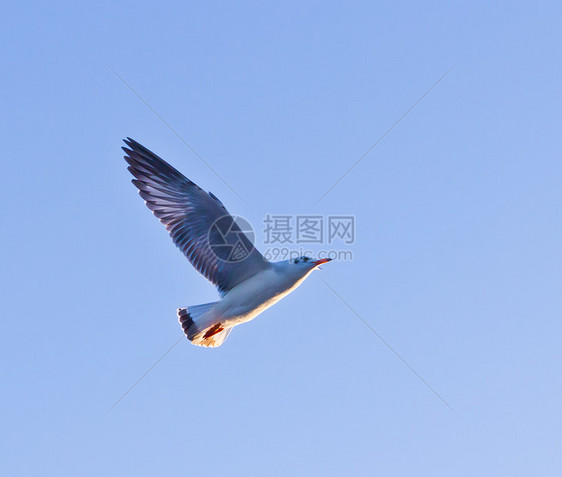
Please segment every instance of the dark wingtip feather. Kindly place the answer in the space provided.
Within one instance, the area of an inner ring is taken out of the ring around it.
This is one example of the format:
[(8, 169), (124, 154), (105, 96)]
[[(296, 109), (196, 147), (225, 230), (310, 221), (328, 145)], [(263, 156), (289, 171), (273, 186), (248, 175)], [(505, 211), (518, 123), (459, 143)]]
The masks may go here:
[(133, 139), (129, 137), (126, 138), (128, 139), (124, 139), (125, 144), (131, 148), (133, 152), (146, 156), (153, 156), (158, 159), (161, 160), (158, 156), (141, 144)]

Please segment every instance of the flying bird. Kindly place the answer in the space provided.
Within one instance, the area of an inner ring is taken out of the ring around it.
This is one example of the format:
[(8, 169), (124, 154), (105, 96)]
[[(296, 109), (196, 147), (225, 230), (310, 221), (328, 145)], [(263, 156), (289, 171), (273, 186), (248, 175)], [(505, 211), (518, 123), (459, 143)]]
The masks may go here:
[(178, 308), (177, 314), (184, 333), (193, 344), (205, 347), (218, 347), (225, 341), (234, 327), (253, 319), (293, 291), (320, 265), (332, 259), (326, 258), (314, 260), (307, 256), (276, 262), (268, 262), (251, 242), (218, 198), (210, 192), (206, 192), (162, 159), (134, 140), (127, 137), (124, 157), (129, 165), (128, 169), (134, 177), (133, 182), (147, 206), (166, 228), (173, 241), (195, 268), (217, 287), (221, 299), (215, 302)]

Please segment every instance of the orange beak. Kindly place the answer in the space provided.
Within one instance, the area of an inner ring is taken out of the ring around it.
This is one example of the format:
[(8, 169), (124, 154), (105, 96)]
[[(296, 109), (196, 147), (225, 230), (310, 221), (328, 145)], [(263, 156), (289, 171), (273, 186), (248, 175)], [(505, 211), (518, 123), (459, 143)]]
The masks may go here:
[(328, 262), (332, 260), (331, 258), (323, 258), (325, 259), (320, 259), (314, 262), (316, 267), (320, 265)]

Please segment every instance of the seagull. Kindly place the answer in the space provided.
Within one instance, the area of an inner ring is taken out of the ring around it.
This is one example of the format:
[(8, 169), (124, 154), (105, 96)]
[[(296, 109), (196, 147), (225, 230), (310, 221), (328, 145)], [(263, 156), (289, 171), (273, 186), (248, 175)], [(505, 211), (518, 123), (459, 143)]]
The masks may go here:
[(137, 188), (146, 205), (167, 229), (174, 243), (198, 271), (217, 287), (221, 299), (214, 302), (178, 308), (177, 313), (179, 321), (186, 336), (195, 345), (214, 348), (222, 345), (235, 326), (252, 320), (293, 291), (316, 269), (322, 264), (331, 261), (331, 258), (313, 259), (307, 256), (276, 262), (268, 262), (255, 247), (223, 204), (213, 193), (205, 191), (155, 154), (131, 138), (124, 140), (127, 147), (122, 148), (126, 154), (124, 158), (129, 165), (128, 169), (135, 178), (131, 181)]

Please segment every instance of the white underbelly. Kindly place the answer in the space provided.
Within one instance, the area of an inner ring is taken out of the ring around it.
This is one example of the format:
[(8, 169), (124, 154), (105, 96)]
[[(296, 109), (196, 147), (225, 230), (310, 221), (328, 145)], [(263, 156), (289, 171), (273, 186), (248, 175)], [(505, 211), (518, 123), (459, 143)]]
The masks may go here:
[(243, 282), (228, 292), (213, 310), (220, 316), (220, 320), (222, 324), (228, 327), (233, 326), (250, 321), (293, 291), (296, 288), (300, 285), (304, 278), (294, 283), (288, 283), (281, 277), (273, 271), (265, 271)]

